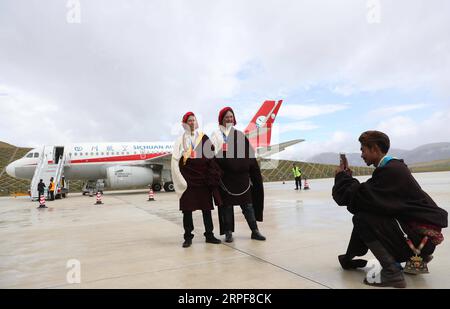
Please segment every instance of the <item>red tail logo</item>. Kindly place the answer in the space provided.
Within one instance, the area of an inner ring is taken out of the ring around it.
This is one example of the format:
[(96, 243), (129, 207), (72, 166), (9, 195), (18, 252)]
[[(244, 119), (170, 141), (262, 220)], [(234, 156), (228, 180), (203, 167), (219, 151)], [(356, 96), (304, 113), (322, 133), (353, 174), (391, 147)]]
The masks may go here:
[(255, 149), (259, 147), (265, 147), (270, 145), (271, 139), (271, 134), (272, 126), (275, 120), (277, 114), (282, 104), (282, 100), (277, 101), (272, 101), (266, 100), (262, 105), (251, 121), (245, 129), (244, 132), (248, 137), (250, 142)]

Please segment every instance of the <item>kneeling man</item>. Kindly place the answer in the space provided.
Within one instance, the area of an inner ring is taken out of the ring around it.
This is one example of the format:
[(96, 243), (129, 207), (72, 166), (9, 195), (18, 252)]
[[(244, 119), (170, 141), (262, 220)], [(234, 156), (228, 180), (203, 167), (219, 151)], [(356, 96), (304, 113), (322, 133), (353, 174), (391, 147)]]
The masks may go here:
[(347, 206), (347, 210), (353, 215), (353, 229), (346, 253), (338, 257), (341, 266), (345, 269), (353, 269), (366, 266), (367, 261), (353, 258), (365, 255), (369, 248), (381, 265), (380, 282), (369, 283), (366, 279), (364, 283), (375, 286), (387, 286), (401, 288), (406, 287), (401, 262), (408, 262), (404, 272), (420, 272), (431, 259), (436, 246), (444, 240), (440, 229), (447, 227), (448, 213), (436, 205), (429, 195), (423, 191), (403, 161), (387, 155), (391, 143), (387, 135), (378, 131), (366, 131), (358, 138), (361, 145), (361, 156), (368, 166), (372, 164), (376, 167), (370, 179), (363, 183), (352, 177), (352, 171), (342, 163), (336, 171), (335, 182), (332, 193), (337, 204), (341, 206)]

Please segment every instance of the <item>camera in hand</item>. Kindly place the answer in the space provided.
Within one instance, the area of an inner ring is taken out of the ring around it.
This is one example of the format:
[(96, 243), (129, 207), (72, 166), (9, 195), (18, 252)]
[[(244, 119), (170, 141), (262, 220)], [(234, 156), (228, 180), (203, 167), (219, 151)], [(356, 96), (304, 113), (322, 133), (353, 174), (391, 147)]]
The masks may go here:
[(345, 154), (344, 153), (340, 153), (340, 165), (344, 168), (342, 169), (347, 170), (348, 168), (348, 161)]

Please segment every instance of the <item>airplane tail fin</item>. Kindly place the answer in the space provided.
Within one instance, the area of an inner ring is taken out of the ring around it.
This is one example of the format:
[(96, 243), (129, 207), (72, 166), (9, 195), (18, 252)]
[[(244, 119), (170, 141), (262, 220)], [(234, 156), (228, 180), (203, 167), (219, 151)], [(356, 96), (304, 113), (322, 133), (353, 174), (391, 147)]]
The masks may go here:
[(272, 126), (275, 120), (277, 114), (282, 104), (282, 99), (277, 102), (272, 100), (265, 100), (258, 111), (254, 116), (251, 121), (247, 126), (244, 131), (250, 142), (255, 149), (261, 147), (265, 147), (270, 146)]

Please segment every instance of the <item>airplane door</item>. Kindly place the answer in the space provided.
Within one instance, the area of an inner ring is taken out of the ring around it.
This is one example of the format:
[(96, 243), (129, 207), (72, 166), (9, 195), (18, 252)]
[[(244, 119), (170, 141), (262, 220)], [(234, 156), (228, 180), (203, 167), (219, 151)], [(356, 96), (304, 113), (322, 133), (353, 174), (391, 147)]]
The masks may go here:
[(55, 146), (57, 147), (54, 147), (54, 163), (57, 164), (59, 163), (60, 158), (62, 159), (64, 152), (64, 147), (59, 146)]

